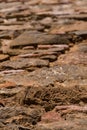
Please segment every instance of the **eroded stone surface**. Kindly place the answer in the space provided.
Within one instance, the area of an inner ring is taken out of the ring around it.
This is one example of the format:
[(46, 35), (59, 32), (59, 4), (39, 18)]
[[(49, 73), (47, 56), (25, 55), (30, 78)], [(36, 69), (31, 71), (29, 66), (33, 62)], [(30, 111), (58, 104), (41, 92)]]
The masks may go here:
[(61, 130), (87, 130), (87, 21), (87, 4), (86, 0), (36, 0), (0, 0), (0, 130)]

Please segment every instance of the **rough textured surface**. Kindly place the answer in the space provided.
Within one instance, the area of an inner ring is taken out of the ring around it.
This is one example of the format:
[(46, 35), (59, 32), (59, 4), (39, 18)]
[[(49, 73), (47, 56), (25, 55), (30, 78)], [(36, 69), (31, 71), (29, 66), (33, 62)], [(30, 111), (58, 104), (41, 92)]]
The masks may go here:
[(87, 130), (87, 1), (85, 0), (18, 0), (0, 0), (0, 130)]

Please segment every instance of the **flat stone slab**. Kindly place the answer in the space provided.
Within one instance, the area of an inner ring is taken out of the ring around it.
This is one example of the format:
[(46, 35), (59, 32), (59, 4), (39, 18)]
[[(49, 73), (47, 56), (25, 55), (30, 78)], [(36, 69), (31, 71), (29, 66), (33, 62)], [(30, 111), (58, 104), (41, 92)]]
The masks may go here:
[(29, 45), (46, 44), (68, 44), (69, 42), (68, 38), (64, 36), (54, 35), (42, 33), (40, 33), (36, 31), (26, 31), (18, 37), (12, 41), (11, 40), (10, 47), (24, 46)]
[(26, 69), (30, 67), (43, 67), (41, 66), (45, 67), (49, 66), (49, 61), (47, 60), (38, 59), (36, 58), (37, 59), (31, 58), (33, 59), (25, 58), (19, 58), (16, 60), (8, 61), (1, 63), (1, 68), (5, 68), (3, 67), (7, 68), (14, 69)]
[(3, 61), (8, 60), (9, 59), (9, 55), (0, 54), (0, 62)]

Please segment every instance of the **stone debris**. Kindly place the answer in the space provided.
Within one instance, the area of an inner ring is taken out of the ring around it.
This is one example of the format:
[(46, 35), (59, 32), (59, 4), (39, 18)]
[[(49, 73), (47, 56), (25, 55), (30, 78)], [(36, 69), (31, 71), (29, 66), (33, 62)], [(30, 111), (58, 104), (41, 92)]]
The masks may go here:
[(87, 1), (85, 0), (17, 0), (0, 0), (0, 130), (64, 130), (87, 130)]

